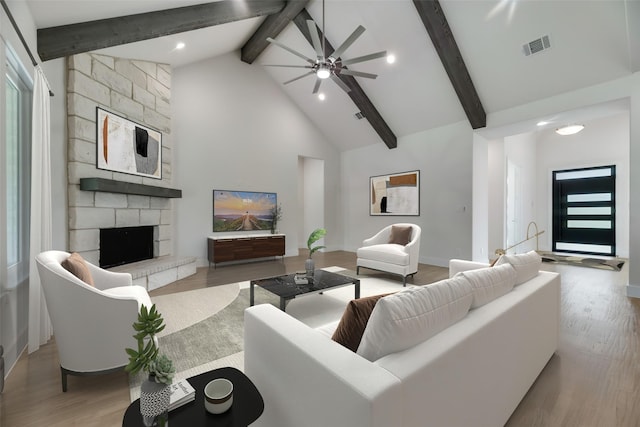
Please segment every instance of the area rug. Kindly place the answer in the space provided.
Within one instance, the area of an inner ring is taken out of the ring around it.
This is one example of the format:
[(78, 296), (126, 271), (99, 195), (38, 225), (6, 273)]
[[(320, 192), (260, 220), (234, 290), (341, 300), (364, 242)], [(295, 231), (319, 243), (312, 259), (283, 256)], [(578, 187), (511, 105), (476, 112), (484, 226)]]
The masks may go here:
[[(244, 311), (249, 305), (249, 281), (154, 297), (152, 301), (165, 319), (166, 328), (159, 336), (160, 351), (168, 356), (174, 363), (176, 370), (175, 379), (184, 379), (223, 366), (230, 366), (243, 370), (244, 366), (243, 341), (243, 321)], [(354, 286), (351, 285), (317, 294), (301, 297), (288, 302), (286, 312), (311, 327), (317, 327), (340, 317), (348, 301), (354, 298)], [(360, 295), (366, 296), (397, 291), (403, 288), (401, 282), (390, 280), (360, 276)], [(255, 304), (268, 303), (279, 307), (279, 297), (255, 286)], [(130, 376), (130, 396), (132, 401), (139, 397), (139, 388), (143, 378), (142, 374)], [(357, 278), (355, 272), (337, 267), (330, 267), (324, 269)]]
[(564, 264), (585, 267), (617, 271), (621, 271), (624, 265), (626, 260), (621, 258), (600, 258), (586, 257), (571, 255), (562, 255), (549, 252), (540, 252), (543, 262), (559, 264)]

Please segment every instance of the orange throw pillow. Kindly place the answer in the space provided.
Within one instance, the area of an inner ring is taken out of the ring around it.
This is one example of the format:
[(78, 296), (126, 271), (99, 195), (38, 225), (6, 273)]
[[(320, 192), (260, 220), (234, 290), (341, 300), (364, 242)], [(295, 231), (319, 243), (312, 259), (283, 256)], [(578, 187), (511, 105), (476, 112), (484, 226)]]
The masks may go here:
[(389, 239), (389, 243), (393, 244), (397, 244), (405, 246), (410, 242), (411, 238), (412, 231), (412, 227), (408, 226), (392, 226), (390, 235)]
[(85, 261), (80, 254), (74, 252), (65, 260), (61, 264), (65, 269), (81, 280), (87, 284), (91, 286), (95, 286), (93, 280), (90, 270)]
[(349, 302), (337, 327), (332, 337), (333, 340), (354, 352), (356, 352), (369, 319), (377, 301), (383, 297), (392, 293), (384, 294), (354, 299)]

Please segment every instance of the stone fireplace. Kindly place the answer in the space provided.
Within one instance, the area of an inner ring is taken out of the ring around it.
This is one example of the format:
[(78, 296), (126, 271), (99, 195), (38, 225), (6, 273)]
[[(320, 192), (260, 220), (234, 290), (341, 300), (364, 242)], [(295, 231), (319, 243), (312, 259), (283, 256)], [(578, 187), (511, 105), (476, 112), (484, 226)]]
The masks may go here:
[[(148, 288), (161, 286), (195, 272), (195, 259), (178, 258), (173, 252), (172, 229), (174, 196), (146, 192), (128, 191), (129, 187), (142, 187), (162, 190), (171, 188), (172, 180), (171, 162), (173, 142), (171, 136), (171, 68), (167, 65), (87, 53), (70, 56), (67, 61), (68, 188), (69, 251), (78, 252), (91, 263), (101, 266), (102, 230), (136, 227), (150, 227), (152, 231), (151, 255), (155, 264), (150, 267), (147, 261), (139, 261), (113, 269), (132, 273), (134, 282)], [(155, 179), (96, 168), (97, 140), (96, 111), (98, 107), (158, 131), (162, 133), (162, 179)], [(111, 188), (93, 189), (81, 188), (82, 182), (89, 179), (104, 181), (120, 187), (117, 192)], [(122, 264), (121, 260), (107, 261)], [(120, 243), (121, 248), (129, 245)], [(158, 275), (153, 281), (151, 275)]]

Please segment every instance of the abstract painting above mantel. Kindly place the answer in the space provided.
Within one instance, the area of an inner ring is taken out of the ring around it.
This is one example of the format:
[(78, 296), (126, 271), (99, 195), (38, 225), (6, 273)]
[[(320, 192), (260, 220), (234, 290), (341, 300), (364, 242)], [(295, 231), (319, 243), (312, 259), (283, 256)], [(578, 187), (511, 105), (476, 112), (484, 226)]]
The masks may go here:
[(96, 167), (100, 169), (136, 175), (158, 179), (162, 179), (162, 134), (155, 130), (129, 120), (111, 112), (96, 107), (97, 124), (96, 135), (97, 156)]
[(375, 216), (420, 216), (420, 170), (412, 171), (386, 175), (374, 176), (370, 178), (370, 215)]

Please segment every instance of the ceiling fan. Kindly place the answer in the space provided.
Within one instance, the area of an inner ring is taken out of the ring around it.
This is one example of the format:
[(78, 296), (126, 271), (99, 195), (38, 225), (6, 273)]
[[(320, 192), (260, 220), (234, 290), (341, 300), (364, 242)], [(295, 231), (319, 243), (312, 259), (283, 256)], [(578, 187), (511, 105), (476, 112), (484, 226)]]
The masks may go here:
[(288, 84), (313, 74), (316, 74), (316, 81), (312, 93), (317, 93), (323, 80), (330, 78), (341, 88), (346, 92), (350, 92), (350, 88), (338, 77), (341, 74), (374, 79), (378, 76), (374, 74), (361, 72), (345, 68), (348, 65), (367, 61), (387, 56), (387, 52), (383, 51), (366, 55), (351, 59), (342, 59), (341, 56), (362, 34), (365, 30), (364, 26), (359, 25), (353, 33), (336, 49), (329, 56), (325, 56), (325, 44), (326, 40), (324, 27), (325, 21), (325, 6), (323, 0), (322, 5), (322, 42), (320, 39), (315, 22), (311, 20), (306, 21), (311, 35), (312, 43), (317, 55), (315, 60), (285, 45), (278, 42), (272, 38), (267, 38), (267, 41), (284, 49), (305, 60), (309, 65), (274, 65), (266, 64), (265, 66), (297, 68), (303, 68), (311, 70), (302, 75), (282, 83)]

